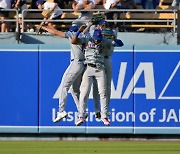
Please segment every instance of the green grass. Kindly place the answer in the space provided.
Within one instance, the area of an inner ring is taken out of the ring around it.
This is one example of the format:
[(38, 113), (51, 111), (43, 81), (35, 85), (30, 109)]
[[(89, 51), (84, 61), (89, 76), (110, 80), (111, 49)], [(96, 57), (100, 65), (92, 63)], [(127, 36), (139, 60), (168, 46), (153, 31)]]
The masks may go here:
[(180, 154), (180, 142), (164, 141), (163, 142), (157, 141), (0, 141), (0, 154)]

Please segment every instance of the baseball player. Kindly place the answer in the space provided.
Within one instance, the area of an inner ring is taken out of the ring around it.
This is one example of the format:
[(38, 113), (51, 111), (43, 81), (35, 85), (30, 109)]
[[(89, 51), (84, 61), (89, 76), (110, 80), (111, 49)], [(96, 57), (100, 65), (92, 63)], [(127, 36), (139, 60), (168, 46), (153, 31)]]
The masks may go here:
[[(83, 33), (87, 34), (88, 32), (90, 36), (92, 36), (94, 32), (95, 29), (97, 29), (101, 30), (106, 27), (108, 26), (108, 22), (104, 20), (104, 18), (102, 14), (95, 14), (89, 22), (87, 27), (86, 28), (83, 32)], [(97, 83), (96, 80), (93, 80), (93, 96), (95, 111), (95, 117), (97, 118), (101, 118), (100, 107), (99, 100), (99, 96), (97, 87)]]
[[(110, 27), (109, 26), (108, 22), (104, 20), (101, 14), (97, 14), (94, 18), (93, 20), (97, 22), (92, 22), (88, 22), (90, 23), (88, 27), (84, 32), (86, 32), (89, 28), (89, 32), (91, 36), (92, 36), (95, 29), (98, 29), (102, 30), (102, 35), (108, 39), (112, 40), (112, 41), (116, 40), (116, 43), (110, 47), (106, 48), (107, 51), (106, 52), (104, 64), (105, 64), (105, 69), (107, 84), (107, 99), (108, 105), (109, 107), (109, 103), (111, 94), (111, 88), (112, 70), (112, 65), (111, 58), (110, 58), (114, 50), (114, 45), (117, 46), (123, 46), (123, 42), (121, 40), (117, 40), (117, 33), (116, 31), (106, 27)], [(97, 85), (96, 81), (94, 79), (93, 86), (93, 97), (95, 108), (95, 114), (96, 118), (100, 118), (101, 117), (99, 103), (99, 96), (98, 92)], [(100, 20), (97, 20), (97, 16), (99, 18)]]
[[(57, 117), (54, 121), (55, 123), (58, 122), (65, 117), (67, 117), (68, 113), (65, 111), (65, 107), (66, 105), (68, 92), (71, 86), (71, 93), (73, 97), (78, 111), (79, 111), (79, 97), (80, 93), (79, 88), (81, 83), (82, 75), (84, 71), (84, 59), (83, 46), (81, 45), (77, 45), (71, 44), (71, 57), (70, 64), (66, 70), (62, 78), (61, 83), (58, 89), (59, 95), (60, 96), (59, 101), (59, 112), (57, 113)], [(78, 28), (77, 26), (71, 26), (68, 32), (64, 32), (56, 30), (53, 26), (51, 27), (48, 26), (48, 27), (43, 26), (42, 28), (47, 31), (55, 35), (57, 35), (61, 37), (69, 39), (70, 42), (71, 40)]]
[[(114, 49), (114, 46), (122, 47), (124, 45), (122, 41), (118, 39), (117, 40), (117, 36), (116, 32), (109, 28), (105, 28), (103, 29), (102, 30), (102, 34), (104, 38), (105, 36), (105, 38), (110, 40), (114, 42), (114, 44), (109, 48), (110, 47), (105, 48), (106, 52), (104, 53), (106, 53), (104, 58), (104, 62), (106, 77), (107, 94), (107, 102), (109, 108), (109, 104), (111, 95), (111, 87), (112, 71), (112, 64), (111, 57), (113, 53)], [(100, 115), (98, 111), (99, 97), (98, 91), (97, 89), (97, 85), (95, 81), (93, 84), (93, 98), (95, 105), (96, 113), (96, 117), (99, 118), (100, 118), (101, 115)]]
[(82, 26), (81, 26), (72, 39), (72, 44), (84, 44), (85, 46), (85, 62), (86, 68), (83, 77), (80, 90), (80, 102), (79, 118), (76, 124), (78, 126), (80, 126), (84, 121), (84, 117), (88, 99), (90, 91), (90, 88), (92, 84), (94, 79), (96, 80), (100, 97), (101, 107), (101, 119), (104, 124), (105, 125), (109, 127), (110, 123), (108, 119), (108, 107), (106, 93), (106, 77), (105, 73), (104, 58), (106, 53), (105, 47), (111, 47), (112, 43), (112, 41), (103, 38), (102, 33), (101, 35), (101, 30), (95, 30), (92, 37), (89, 35), (88, 37), (84, 38), (78, 38), (79, 34), (84, 30), (86, 26), (84, 25)]
[[(101, 14), (94, 14), (90, 21), (89, 20), (88, 25), (83, 32), (84, 33), (87, 35), (90, 35), (92, 38), (95, 29), (100, 29), (101, 31), (104, 27), (108, 26), (108, 25), (107, 21), (104, 20), (104, 16)], [(101, 118), (100, 107), (99, 101), (99, 97), (98, 93), (97, 84), (96, 80), (93, 80), (93, 89), (95, 89), (95, 91), (93, 91), (94, 106), (95, 108), (95, 117), (97, 118)]]

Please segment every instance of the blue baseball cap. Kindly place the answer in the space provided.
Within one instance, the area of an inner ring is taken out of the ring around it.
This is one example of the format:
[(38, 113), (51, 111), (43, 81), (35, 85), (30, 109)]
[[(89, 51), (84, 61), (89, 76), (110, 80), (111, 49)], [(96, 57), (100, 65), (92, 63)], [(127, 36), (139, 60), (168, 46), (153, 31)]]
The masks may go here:
[(109, 23), (105, 20), (101, 20), (100, 22), (99, 20), (99, 25), (106, 24), (107, 24)]
[(93, 37), (94, 40), (97, 40), (102, 41), (103, 37), (101, 31), (102, 30), (94, 30)]
[(72, 31), (76, 32), (79, 28), (78, 26), (71, 26), (69, 29), (69, 31), (73, 32)]

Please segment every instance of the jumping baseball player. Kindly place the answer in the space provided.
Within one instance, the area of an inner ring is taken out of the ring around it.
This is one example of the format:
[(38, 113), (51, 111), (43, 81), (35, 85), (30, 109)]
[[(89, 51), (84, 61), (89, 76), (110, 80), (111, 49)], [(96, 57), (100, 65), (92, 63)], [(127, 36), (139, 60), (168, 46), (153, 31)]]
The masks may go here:
[[(102, 34), (104, 37), (113, 41), (115, 40), (117, 41), (116, 46), (123, 46), (123, 42), (121, 40), (117, 40), (117, 33), (116, 31), (106, 27), (110, 27), (109, 26), (108, 22), (104, 20), (101, 14), (96, 14), (98, 15), (94, 16), (94, 21), (96, 21), (97, 22), (92, 22), (92, 25), (91, 23), (87, 29), (86, 27), (86, 33), (89, 28), (89, 32), (91, 36), (92, 36), (95, 29), (99, 29), (102, 30)], [(115, 43), (110, 48), (106, 48), (107, 51), (106, 52), (104, 64), (105, 64), (105, 69), (107, 84), (107, 97), (108, 107), (109, 105), (111, 93), (111, 87), (112, 71), (112, 67), (111, 56), (114, 50)], [(94, 79), (93, 86), (93, 97), (95, 109), (95, 114), (96, 118), (100, 118), (101, 117), (99, 103), (99, 96), (98, 92), (97, 85), (96, 81)], [(93, 24), (94, 23), (96, 24)]]
[(105, 47), (111, 47), (113, 42), (102, 37), (101, 30), (95, 30), (92, 38), (90, 35), (86, 38), (78, 38), (79, 34), (84, 30), (86, 26), (82, 25), (84, 26), (81, 26), (72, 39), (72, 44), (84, 44), (85, 46), (85, 62), (86, 68), (83, 77), (80, 90), (80, 105), (79, 118), (76, 124), (78, 126), (80, 126), (84, 121), (85, 112), (89, 95), (90, 91), (90, 88), (92, 84), (94, 79), (97, 81), (99, 96), (100, 94), (101, 110), (101, 120), (103, 121), (104, 125), (109, 126), (110, 124), (109, 120), (108, 119), (108, 107), (106, 93), (106, 78), (104, 62), (104, 58), (106, 54), (105, 51), (106, 53)]
[[(83, 32), (84, 33), (87, 35), (90, 35), (92, 38), (95, 29), (97, 29), (101, 30), (108, 25), (107, 21), (104, 20), (104, 16), (101, 14), (94, 14), (90, 21), (89, 20), (88, 25)], [(94, 106), (95, 108), (95, 117), (97, 118), (101, 118), (100, 108), (99, 97), (98, 93), (97, 84), (96, 80), (93, 80), (93, 89), (95, 89), (95, 91), (93, 91)]]
[[(108, 108), (109, 106), (111, 94), (111, 87), (112, 71), (112, 64), (111, 57), (113, 53), (114, 49), (114, 46), (122, 47), (124, 45), (122, 41), (118, 39), (117, 40), (117, 35), (112, 29), (108, 28), (104, 28), (103, 30), (102, 28), (102, 34), (104, 38), (105, 36), (105, 38), (110, 40), (114, 42), (111, 46), (109, 49), (109, 47), (105, 48), (106, 52), (104, 53), (106, 53), (104, 58), (104, 62), (106, 77), (107, 94), (107, 98)], [(98, 108), (99, 100), (99, 96), (97, 88), (97, 85), (94, 81), (93, 86), (93, 99), (95, 104), (95, 108), (97, 106)], [(100, 116), (98, 112), (96, 112), (96, 117), (99, 118), (99, 116)], [(98, 110), (98, 109), (99, 108), (95, 109)], [(115, 42), (113, 41), (117, 41)]]
[[(57, 117), (54, 121), (55, 123), (60, 121), (62, 119), (68, 115), (69, 114), (65, 111), (65, 107), (66, 105), (68, 92), (71, 86), (71, 93), (73, 97), (76, 104), (77, 109), (79, 112), (79, 98), (80, 92), (79, 88), (81, 83), (82, 75), (84, 71), (84, 59), (83, 46), (81, 45), (77, 45), (71, 44), (71, 57), (70, 64), (66, 70), (62, 78), (61, 83), (58, 89), (59, 93), (59, 112), (57, 113)], [(71, 40), (78, 28), (77, 26), (73, 26), (70, 28), (68, 32), (64, 32), (56, 30), (53, 26), (51, 27), (45, 27), (43, 26), (42, 28), (47, 31), (55, 35), (57, 35), (61, 37), (69, 39), (70, 42)]]

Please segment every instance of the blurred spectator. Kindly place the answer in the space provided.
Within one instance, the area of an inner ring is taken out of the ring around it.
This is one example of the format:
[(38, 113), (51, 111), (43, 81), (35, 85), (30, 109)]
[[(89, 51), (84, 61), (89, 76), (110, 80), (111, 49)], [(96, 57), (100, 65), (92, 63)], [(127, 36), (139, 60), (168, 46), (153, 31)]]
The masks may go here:
[(75, 11), (76, 9), (76, 5), (77, 5), (79, 0), (73, 0), (72, 5), (72, 7)]
[(74, 1), (75, 0), (65, 0), (64, 5), (65, 5), (65, 9), (72, 9), (72, 5)]
[(109, 9), (110, 9), (117, 8), (115, 9), (120, 8), (121, 4), (120, 5), (121, 0), (105, 0), (103, 6), (104, 4), (104, 8), (108, 10)]
[(58, 3), (58, 6), (62, 9), (66, 8), (65, 7), (65, 1), (67, 0), (56, 0), (56, 3)]
[(174, 7), (176, 6), (180, 6), (180, 0), (173, 0), (172, 4), (170, 5)]
[(39, 10), (43, 9), (44, 0), (32, 0), (31, 5), (31, 9), (41, 9)]
[(141, 2), (143, 0), (134, 0), (135, 4), (138, 5), (142, 5)]
[(122, 0), (120, 6), (121, 4), (120, 8), (123, 9), (137, 9), (137, 6), (134, 0)]
[[(115, 9), (120, 9), (121, 5), (121, 0), (106, 0), (105, 4), (104, 2), (104, 7), (106, 10)], [(111, 19), (115, 20), (120, 19), (120, 12), (111, 11), (113, 12), (108, 12), (105, 14), (108, 21), (109, 20), (113, 20)], [(114, 29), (112, 28), (117, 28), (118, 26), (117, 22), (109, 22), (109, 24), (110, 28)]]
[[(105, 5), (104, 3), (104, 8), (108, 10), (111, 9), (137, 9), (137, 6), (134, 0), (106, 0)], [(120, 20), (120, 15), (122, 12), (113, 11), (111, 12), (106, 13), (106, 16), (107, 20)], [(121, 23), (119, 22), (109, 22), (109, 25), (111, 29), (117, 29), (117, 31), (120, 31)]]
[(9, 12), (7, 11), (2, 11), (1, 9), (10, 9), (11, 7), (11, 0), (0, 0), (0, 17), (1, 28), (1, 32), (8, 32), (8, 23), (4, 21), (3, 20), (8, 18)]
[(142, 0), (142, 7), (145, 9), (156, 9), (156, 8), (158, 5), (158, 0)]
[(106, 1), (104, 0), (95, 0), (97, 5), (104, 5), (102, 4)]
[[(75, 0), (73, 4), (72, 3), (72, 8), (75, 10), (90, 10), (95, 8), (96, 4), (95, 0)], [(77, 24), (75, 25), (82, 26), (80, 25), (85, 24), (89, 21), (84, 21), (86, 20), (90, 20), (93, 14), (93, 12), (91, 11), (82, 11), (79, 16), (77, 20), (76, 20), (71, 24)]]
[(94, 8), (99, 9), (104, 9), (104, 3), (107, 1), (105, 0), (95, 0), (96, 4), (96, 7)]
[[(24, 12), (21, 12), (25, 9), (27, 9), (27, 7), (26, 0), (12, 0), (12, 8), (19, 10), (18, 11), (18, 20), (20, 31), (20, 32), (24, 32), (22, 30), (22, 16), (25, 17), (27, 13), (27, 12), (22, 13)], [(26, 27), (24, 24), (24, 29), (26, 32)], [(23, 15), (21, 14), (23, 13)]]
[[(44, 18), (44, 20), (53, 20), (60, 19), (63, 12), (59, 6), (58, 5), (58, 1), (56, 0), (47, 0), (44, 4), (44, 10), (48, 10), (52, 13), (50, 13), (50, 17), (46, 18)], [(49, 24), (47, 25), (52, 26), (52, 24), (53, 23), (49, 22), (46, 21), (45, 24)]]
[(58, 6), (62, 9), (72, 9), (72, 2), (75, 0), (56, 0), (58, 4)]

